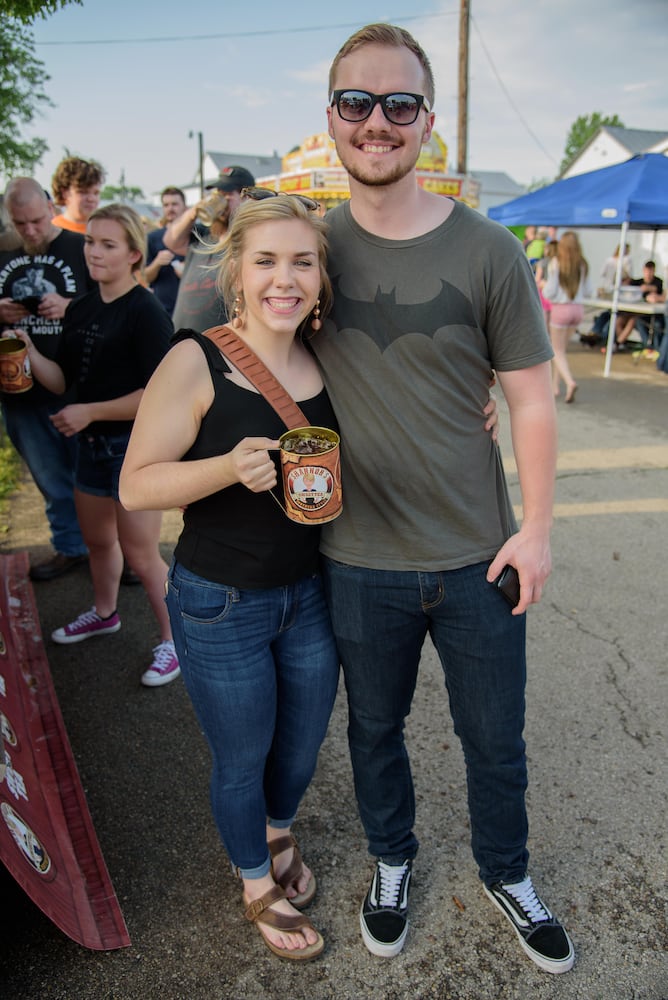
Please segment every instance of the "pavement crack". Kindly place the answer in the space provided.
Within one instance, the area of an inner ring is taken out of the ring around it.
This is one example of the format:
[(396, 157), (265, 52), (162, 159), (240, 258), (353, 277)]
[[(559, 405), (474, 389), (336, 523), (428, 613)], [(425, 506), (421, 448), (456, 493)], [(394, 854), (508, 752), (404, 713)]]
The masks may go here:
[(555, 603), (551, 602), (550, 606), (556, 614), (574, 625), (579, 632), (611, 647), (620, 666), (619, 671), (615, 665), (615, 661), (605, 660), (605, 678), (617, 697), (612, 701), (613, 707), (617, 710), (622, 731), (644, 749), (648, 747), (650, 741), (649, 734), (632, 725), (629, 716), (637, 714), (637, 709), (631, 698), (624, 690), (620, 678), (620, 674), (630, 675), (634, 668), (634, 664), (626, 653), (620, 636), (609, 636), (589, 628), (571, 613), (565, 611)]

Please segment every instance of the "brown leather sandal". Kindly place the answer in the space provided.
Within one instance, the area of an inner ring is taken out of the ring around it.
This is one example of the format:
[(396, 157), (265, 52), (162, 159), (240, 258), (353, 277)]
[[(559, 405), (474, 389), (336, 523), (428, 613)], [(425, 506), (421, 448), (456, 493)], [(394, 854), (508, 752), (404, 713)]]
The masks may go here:
[(317, 930), (318, 940), (312, 944), (308, 944), (305, 948), (292, 950), (281, 948), (275, 945), (268, 939), (263, 931), (264, 926), (291, 933), (300, 932), (307, 928), (315, 930), (309, 920), (303, 915), (290, 916), (272, 911), (269, 907), (278, 900), (286, 898), (284, 889), (280, 886), (276, 885), (261, 897), (251, 902), (245, 910), (245, 917), (256, 926), (268, 948), (279, 957), (295, 961), (306, 961), (315, 958), (321, 954), (324, 948), (324, 940)]
[[(301, 909), (307, 906), (314, 898), (317, 886), (315, 877), (312, 873), (306, 889), (293, 897), (287, 897), (287, 889), (291, 886), (296, 888), (295, 883), (302, 873), (303, 863), (296, 840), (292, 835), (286, 835), (272, 840), (268, 845), (272, 863), (271, 872), (274, 879), (286, 892), (286, 898), (296, 909)], [(279, 854), (291, 847), (293, 848), (293, 857), (288, 867), (279, 877), (276, 873), (273, 866), (273, 859)]]

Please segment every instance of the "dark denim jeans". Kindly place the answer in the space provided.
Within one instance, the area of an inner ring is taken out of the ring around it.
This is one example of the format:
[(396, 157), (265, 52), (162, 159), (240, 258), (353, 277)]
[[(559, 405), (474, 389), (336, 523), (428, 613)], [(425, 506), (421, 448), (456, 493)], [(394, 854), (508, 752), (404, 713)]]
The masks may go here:
[(348, 694), (349, 710), (349, 741), (357, 799), (371, 854), (391, 863), (416, 856), (418, 843), (413, 832), (415, 809), (413, 783), (404, 738), (404, 722), (410, 710), (423, 642), (429, 633), (443, 667), (455, 731), (461, 740), (465, 757), (473, 853), (485, 883), (523, 880), (528, 862), (525, 799), (527, 781), (524, 740), (525, 616), (512, 616), (504, 598), (485, 580), (488, 562), (442, 573), (398, 572), (351, 567), (328, 559), (325, 563), (325, 585)]
[(80, 531), (74, 501), (74, 472), (77, 449), (76, 437), (67, 438), (54, 427), (49, 416), (61, 409), (64, 404), (57, 402), (53, 404), (44, 403), (31, 407), (3, 406), (3, 417), (7, 433), (17, 452), (21, 455), (45, 501), (45, 511), (49, 525), (52, 545), (56, 551), (68, 556), (86, 555), (87, 550)]
[(313, 775), (334, 702), (338, 682), (339, 664), (320, 577), (308, 577), (293, 585), (263, 590), (242, 590), (202, 579), (175, 562), (169, 570), (167, 600), (174, 640), (184, 680), (212, 753), (211, 799), (214, 818), (231, 861), (245, 878), (261, 877), (270, 869), (265, 827), (268, 818), (276, 827), (289, 827)]
[(119, 502), (119, 478), (130, 436), (130, 431), (117, 434), (90, 434), (84, 431), (79, 436), (77, 460), (75, 474), (76, 487), (82, 492), (99, 497), (110, 497)]

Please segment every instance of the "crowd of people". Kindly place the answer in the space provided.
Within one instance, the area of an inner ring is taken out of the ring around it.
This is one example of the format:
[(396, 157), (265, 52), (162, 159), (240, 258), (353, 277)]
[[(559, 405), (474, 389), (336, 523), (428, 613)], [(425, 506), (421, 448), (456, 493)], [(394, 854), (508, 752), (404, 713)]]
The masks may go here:
[[(578, 331), (584, 317), (584, 303), (595, 296), (588, 261), (584, 258), (578, 235), (571, 231), (564, 232), (557, 240), (554, 229), (539, 231), (544, 245), (540, 247), (535, 227), (528, 227), (523, 243), (534, 272), (554, 352), (553, 369), (553, 392), (558, 399), (562, 381), (565, 385), (565, 403), (574, 402), (577, 386), (568, 363), (567, 348), (574, 335), (579, 333), (581, 342), (591, 347), (607, 342), (612, 312), (609, 308), (595, 315), (591, 332)], [(597, 294), (602, 298), (610, 298), (616, 285), (619, 289), (619, 306), (616, 317), (613, 352), (626, 351), (629, 346), (636, 347), (637, 341), (630, 345), (630, 338), (636, 333), (643, 347), (651, 345), (658, 370), (668, 374), (668, 343), (664, 337), (665, 317), (662, 312), (647, 313), (634, 310), (626, 296), (632, 289), (637, 290), (637, 301), (655, 305), (667, 302), (662, 280), (656, 273), (656, 263), (652, 260), (645, 261), (641, 278), (634, 278), (630, 246), (626, 243), (620, 262), (621, 246), (617, 245), (613, 253), (603, 264)], [(543, 259), (532, 257), (539, 247)], [(603, 345), (600, 352), (605, 353), (607, 348)]]
[[(28, 348), (35, 385), (22, 396), (1, 396), (6, 429), (43, 494), (55, 555), (30, 569), (33, 579), (47, 581), (89, 561), (94, 604), (51, 635), (64, 644), (117, 633), (121, 625), (116, 604), (125, 561), (142, 582), (155, 617), (158, 641), (141, 683), (156, 687), (182, 676), (212, 753), (211, 804), (221, 840), (242, 885), (244, 912), (273, 954), (299, 962), (322, 954), (324, 938), (302, 912), (316, 894), (317, 878), (303, 860), (292, 829), (326, 732), (342, 666), (349, 709), (349, 743), (357, 802), (374, 867), (359, 913), (362, 941), (373, 955), (390, 958), (404, 949), (409, 925), (409, 893), (418, 851), (411, 767), (404, 738), (424, 642), (430, 636), (442, 665), (449, 706), (466, 761), (472, 850), (486, 897), (511, 925), (524, 952), (545, 972), (566, 973), (575, 961), (570, 937), (538, 893), (529, 874), (526, 753), (524, 738), (527, 609), (540, 600), (551, 568), (550, 537), (556, 455), (556, 396), (573, 403), (577, 388), (565, 354), (591, 292), (588, 266), (575, 233), (535, 232), (524, 242), (459, 202), (433, 194), (418, 185), (415, 163), (434, 126), (434, 78), (420, 44), (403, 28), (377, 23), (357, 31), (338, 52), (330, 68), (327, 125), (349, 179), (350, 199), (322, 218), (315, 201), (261, 189), (245, 167), (229, 166), (194, 207), (173, 185), (162, 192), (162, 225), (147, 235), (137, 214), (123, 205), (98, 206), (104, 175), (99, 164), (68, 157), (54, 175), (54, 202), (31, 178), (14, 178), (4, 196), (15, 242), (0, 249), (0, 324)], [(276, 502), (283, 417), (248, 374), (243, 357), (289, 393), (307, 425), (339, 431), (344, 501), (341, 515), (323, 526), (295, 524)], [(497, 378), (506, 397), (522, 496), (523, 522), (517, 525), (500, 461), (496, 405), (488, 387)], [(182, 508), (184, 526), (168, 568), (158, 550), (161, 510)], [(519, 582), (511, 604), (498, 584), (510, 566)], [(396, 457), (411, 454), (411, 476)]]

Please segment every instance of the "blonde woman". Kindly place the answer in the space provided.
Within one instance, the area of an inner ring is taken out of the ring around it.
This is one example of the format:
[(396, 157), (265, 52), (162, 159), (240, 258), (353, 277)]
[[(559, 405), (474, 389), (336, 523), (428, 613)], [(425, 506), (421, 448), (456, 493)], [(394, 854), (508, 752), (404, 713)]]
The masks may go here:
[(584, 316), (584, 299), (592, 295), (588, 264), (583, 256), (579, 239), (574, 232), (568, 231), (559, 239), (556, 256), (548, 265), (548, 279), (542, 290), (542, 295), (552, 303), (549, 330), (554, 353), (553, 366), (553, 389), (555, 397), (559, 397), (561, 382), (565, 383), (566, 392), (564, 402), (573, 403), (578, 388), (567, 360), (567, 346)]
[[(245, 912), (274, 954), (297, 962), (314, 958), (324, 950), (323, 938), (299, 911), (310, 902), (316, 891), (315, 877), (302, 861), (290, 829), (312, 775), (336, 694), (339, 664), (319, 571), (319, 525), (299, 525), (287, 518), (269, 491), (278, 483), (277, 445), (285, 426), (270, 404), (220, 352), (214, 341), (192, 330), (182, 330), (149, 384), (140, 407), (121, 476), (121, 497), (130, 510), (185, 506), (184, 525), (169, 573), (167, 600), (184, 680), (212, 753), (211, 800), (214, 817), (232, 865), (242, 878)], [(326, 227), (311, 200), (253, 188), (234, 216), (228, 232), (219, 245), (218, 289), (237, 333), (298, 402), (312, 425), (335, 428), (335, 417), (318, 368), (305, 340), (328, 309), (332, 289), (325, 269)]]
[(160, 640), (153, 650), (153, 661), (140, 679), (145, 686), (160, 686), (180, 675), (164, 598), (167, 567), (159, 552), (161, 512), (154, 510), (129, 513), (119, 502), (118, 485), (121, 467), (140, 398), (152, 373), (167, 352), (173, 328), (166, 311), (137, 280), (144, 261), (145, 232), (139, 215), (127, 206), (113, 204), (94, 211), (87, 223), (84, 251), (87, 267), (98, 287), (68, 306), (62, 333), (53, 361), (38, 351), (26, 333), (19, 334), (27, 344), (34, 377), (57, 395), (74, 385), (77, 399), (52, 416), (53, 425), (67, 438), (76, 437), (75, 503), (82, 534), (88, 549), (95, 605), (51, 635), (58, 644), (69, 644), (117, 632), (122, 627), (116, 606), (124, 556), (143, 584), (159, 627)]

